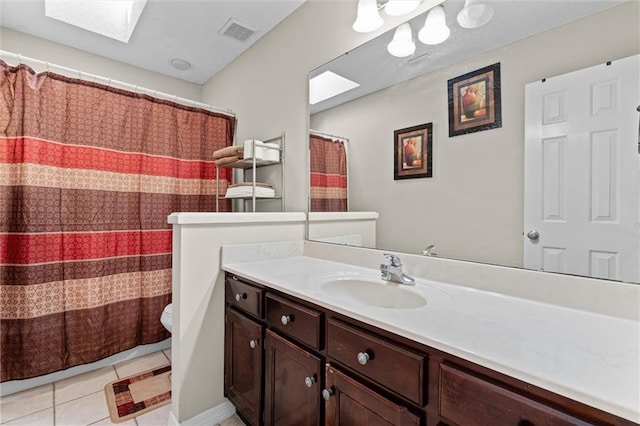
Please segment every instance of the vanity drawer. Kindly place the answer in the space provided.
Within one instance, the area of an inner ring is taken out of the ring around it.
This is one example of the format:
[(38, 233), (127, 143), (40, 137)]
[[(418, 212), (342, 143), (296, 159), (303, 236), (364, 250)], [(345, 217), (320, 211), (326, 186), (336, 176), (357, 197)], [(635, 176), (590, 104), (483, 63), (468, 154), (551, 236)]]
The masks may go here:
[(322, 313), (270, 293), (266, 294), (266, 320), (269, 327), (275, 329), (312, 348), (317, 350), (321, 350), (321, 331)]
[(413, 402), (423, 406), (426, 400), (427, 356), (404, 348), (394, 343), (363, 331), (333, 319), (329, 319), (327, 329), (327, 356), (404, 397)]
[(539, 402), (528, 398), (503, 387), (447, 364), (440, 364), (439, 402), (439, 416), (460, 425), (475, 424), (487, 424), (523, 426), (585, 426), (591, 424)]
[(241, 281), (238, 278), (231, 274), (227, 274), (225, 282), (225, 299), (228, 304), (259, 319), (263, 319), (263, 289)]

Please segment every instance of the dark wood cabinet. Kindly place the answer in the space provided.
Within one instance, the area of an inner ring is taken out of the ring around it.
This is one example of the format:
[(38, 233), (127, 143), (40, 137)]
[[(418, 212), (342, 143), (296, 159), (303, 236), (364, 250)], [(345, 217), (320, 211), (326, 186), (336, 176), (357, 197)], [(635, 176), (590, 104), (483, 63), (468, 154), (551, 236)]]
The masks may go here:
[(284, 425), (319, 426), (322, 421), (321, 409), (322, 399), (320, 395), (321, 390), (322, 362), (320, 358), (271, 331), (267, 329), (265, 339), (265, 425)]
[(240, 416), (251, 426), (274, 425), (322, 425), (335, 426), (368, 425), (473, 426), (480, 425), (547, 426), (582, 425), (633, 426), (637, 424), (527, 383), (324, 308), (227, 273), (226, 287), (225, 368), (225, 394), (235, 405)]
[(225, 313), (225, 363), (224, 386), (227, 397), (232, 401), (241, 417), (247, 422), (254, 426), (261, 424), (262, 400), (263, 356), (262, 352), (263, 342), (263, 326), (257, 322), (232, 309), (227, 309)]
[(326, 389), (323, 396), (326, 400), (326, 426), (349, 426), (353, 425), (382, 426), (398, 425), (415, 426), (420, 426), (420, 417), (410, 412), (406, 407), (397, 404), (387, 399), (355, 380), (342, 373), (334, 367), (327, 365), (326, 370)]
[(589, 423), (554, 408), (546, 404), (541, 403), (486, 379), (462, 370), (452, 365), (442, 364), (440, 368), (440, 390), (439, 413), (442, 418), (459, 425), (483, 424), (492, 424), (522, 426), (587, 426)]
[(421, 406), (425, 403), (426, 395), (426, 387), (427, 357), (421, 353), (409, 350), (394, 343), (340, 321), (329, 318), (327, 328), (327, 356), (332, 359), (379, 384), (383, 387)]

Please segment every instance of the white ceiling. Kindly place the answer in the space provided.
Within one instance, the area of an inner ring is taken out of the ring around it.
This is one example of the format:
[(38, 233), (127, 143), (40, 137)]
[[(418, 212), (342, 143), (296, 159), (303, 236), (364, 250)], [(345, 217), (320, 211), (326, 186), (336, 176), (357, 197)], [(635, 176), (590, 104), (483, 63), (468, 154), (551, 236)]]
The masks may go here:
[[(35, 36), (152, 71), (198, 84), (203, 84), (279, 23), (301, 5), (306, 0), (148, 0), (128, 44), (96, 34), (45, 16), (44, 9), (44, 0), (0, 0), (0, 26)], [(243, 42), (218, 33), (231, 17), (256, 31), (250, 38)], [(182, 71), (172, 68), (170, 61), (175, 58), (183, 59), (191, 64), (190, 70)]]
[[(416, 44), (415, 54), (405, 58), (395, 58), (387, 52), (386, 47), (393, 37), (394, 29), (388, 32), (313, 71), (311, 77), (330, 70), (360, 84), (358, 88), (311, 106), (309, 111), (313, 114), (407, 80), (432, 72), (500, 47), (599, 12), (624, 2), (626, 0), (484, 0), (494, 8), (493, 18), (489, 23), (479, 29), (463, 29), (457, 23), (455, 18), (464, 5), (464, 0), (448, 0), (443, 3), (446, 15), (446, 21), (451, 31), (449, 39), (437, 46), (427, 46), (417, 40), (417, 32), (424, 26), (425, 16), (418, 16), (409, 21)], [(615, 29), (603, 29), (603, 31), (615, 31)], [(568, 55), (577, 53), (567, 51)]]

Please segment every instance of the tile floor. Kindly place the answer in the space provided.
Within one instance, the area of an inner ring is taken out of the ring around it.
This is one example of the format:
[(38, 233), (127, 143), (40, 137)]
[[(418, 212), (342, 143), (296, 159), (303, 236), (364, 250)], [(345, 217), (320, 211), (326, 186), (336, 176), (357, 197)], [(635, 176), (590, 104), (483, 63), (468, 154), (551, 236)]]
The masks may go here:
[[(104, 392), (104, 385), (120, 378), (165, 365), (171, 361), (171, 350), (165, 350), (56, 382), (0, 398), (0, 425), (5, 426), (104, 426), (113, 424), (110, 420)], [(118, 425), (125, 426), (167, 426), (171, 403)], [(235, 416), (225, 422), (220, 426), (243, 426)]]

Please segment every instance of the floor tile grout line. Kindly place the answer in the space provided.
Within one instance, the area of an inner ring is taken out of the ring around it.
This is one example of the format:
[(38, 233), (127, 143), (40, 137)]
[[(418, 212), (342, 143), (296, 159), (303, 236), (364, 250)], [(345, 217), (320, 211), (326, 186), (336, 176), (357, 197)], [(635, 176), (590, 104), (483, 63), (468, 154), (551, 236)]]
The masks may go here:
[(53, 407), (47, 407), (42, 409), (22, 415), (18, 417), (7, 420), (0, 421), (0, 425), (2, 425), (21, 419), (32, 415), (37, 414), (50, 409), (53, 409)]

